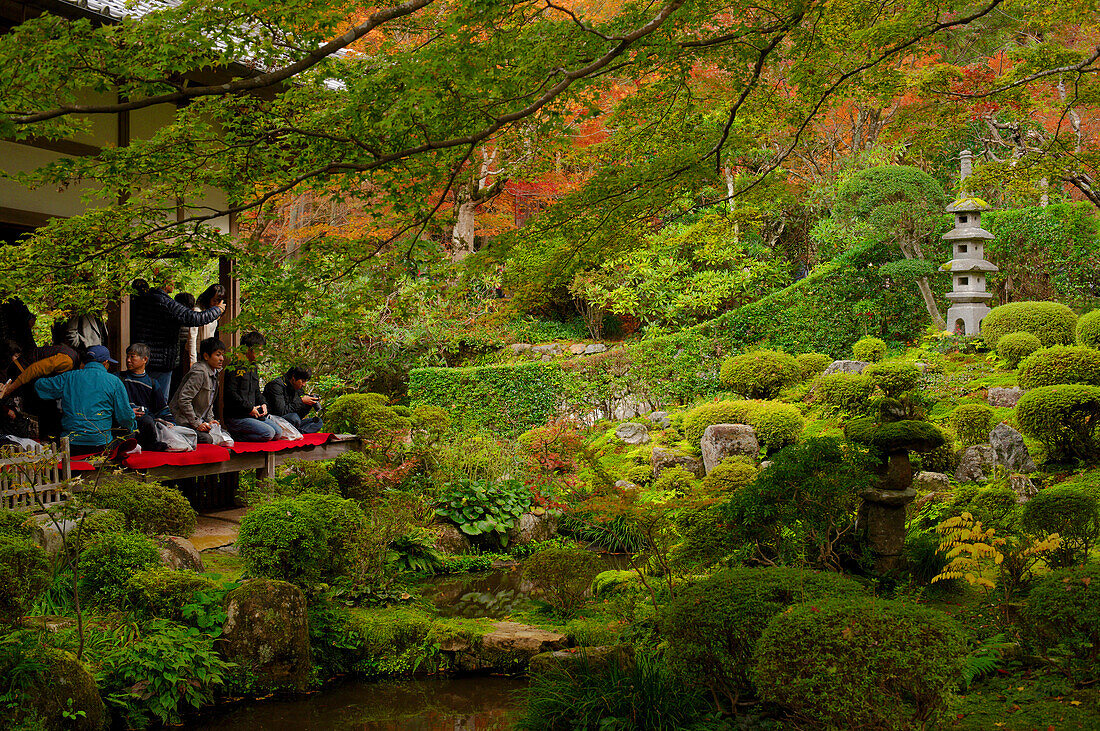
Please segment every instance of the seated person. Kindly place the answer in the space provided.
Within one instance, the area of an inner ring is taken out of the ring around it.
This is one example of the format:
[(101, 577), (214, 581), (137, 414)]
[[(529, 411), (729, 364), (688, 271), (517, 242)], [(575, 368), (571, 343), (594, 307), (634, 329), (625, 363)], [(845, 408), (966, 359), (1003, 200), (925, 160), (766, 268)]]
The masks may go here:
[(302, 395), (305, 385), (311, 377), (311, 370), (296, 366), (289, 369), (286, 374), (271, 381), (264, 387), (264, 397), (272, 415), (284, 418), (303, 434), (320, 432), (323, 426), (320, 416), (309, 417), (310, 412), (319, 407), (320, 400), (310, 395)]
[(143, 449), (154, 451), (164, 451), (166, 446), (158, 440), (155, 425), (156, 419), (171, 419), (171, 414), (162, 396), (156, 389), (153, 380), (146, 372), (150, 351), (147, 345), (140, 343), (133, 343), (126, 349), (126, 364), (128, 370), (119, 374), (127, 392), (138, 425), (139, 443)]
[(256, 363), (267, 340), (259, 332), (250, 332), (241, 337), (242, 355), (236, 355), (233, 362), (227, 367), (224, 379), (225, 393), (223, 406), (226, 425), (234, 438), (243, 441), (270, 441), (276, 437), (277, 429), (267, 421), (268, 409), (260, 387)]
[(110, 443), (112, 428), (117, 424), (128, 437), (135, 429), (136, 424), (125, 387), (118, 378), (108, 373), (108, 364), (117, 364), (105, 346), (95, 345), (86, 350), (84, 368), (38, 379), (33, 388), (41, 399), (61, 399), (63, 432), (69, 439), (73, 453), (83, 453), (101, 450)]
[(214, 442), (209, 434), (212, 427), (218, 424), (214, 417), (214, 407), (217, 384), (217, 374), (224, 364), (225, 346), (221, 341), (215, 338), (208, 338), (199, 345), (199, 359), (182, 380), (178, 389), (169, 405), (175, 423), (195, 430), (198, 434), (198, 442), (209, 444)]
[[(9, 341), (7, 347), (12, 356), (12, 361), (7, 371), (9, 382), (0, 386), (0, 399), (8, 399), (22, 394), (25, 410), (34, 414), (38, 420), (38, 436), (43, 439), (58, 438), (62, 434), (61, 415), (55, 399), (40, 399), (31, 386), (39, 378), (57, 375), (80, 368), (81, 358), (74, 349), (65, 344), (26, 348), (14, 341)], [(14, 409), (7, 408), (8, 415), (13, 415)]]

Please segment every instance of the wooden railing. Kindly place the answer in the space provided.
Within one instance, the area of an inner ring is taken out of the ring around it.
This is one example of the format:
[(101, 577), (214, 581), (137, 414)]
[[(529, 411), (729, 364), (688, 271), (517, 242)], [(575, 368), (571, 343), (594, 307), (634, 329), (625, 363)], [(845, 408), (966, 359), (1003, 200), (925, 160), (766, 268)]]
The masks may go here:
[(59, 446), (44, 443), (38, 451), (17, 451), (13, 448), (0, 448), (0, 508), (21, 511), (31, 511), (64, 503), (72, 492), (69, 442), (67, 438), (62, 438)]

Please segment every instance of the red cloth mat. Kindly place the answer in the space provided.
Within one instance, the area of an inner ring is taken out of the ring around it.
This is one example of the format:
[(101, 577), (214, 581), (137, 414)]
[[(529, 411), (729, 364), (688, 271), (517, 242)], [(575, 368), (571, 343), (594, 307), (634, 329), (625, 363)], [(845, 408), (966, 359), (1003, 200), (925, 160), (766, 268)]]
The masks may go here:
[(227, 461), (231, 458), (229, 450), (223, 447), (209, 444), (199, 444), (194, 451), (186, 452), (144, 452), (126, 457), (121, 463), (125, 466), (132, 469), (149, 469), (164, 466), (183, 466), (201, 464), (209, 464)]
[(332, 437), (331, 433), (304, 434), (302, 439), (292, 441), (288, 440), (275, 440), (264, 442), (248, 442), (236, 441), (231, 450), (236, 453), (273, 452), (307, 446), (314, 446), (324, 444)]
[(97, 468), (89, 462), (77, 459), (70, 459), (70, 471), (74, 472), (81, 471), (93, 471)]

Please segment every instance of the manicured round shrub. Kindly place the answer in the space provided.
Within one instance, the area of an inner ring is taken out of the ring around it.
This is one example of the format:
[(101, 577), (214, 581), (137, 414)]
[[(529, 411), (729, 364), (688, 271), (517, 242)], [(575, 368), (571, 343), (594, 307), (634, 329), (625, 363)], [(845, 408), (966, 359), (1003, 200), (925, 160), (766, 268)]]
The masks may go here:
[(1077, 321), (1076, 330), (1076, 341), (1078, 345), (1091, 348), (1100, 348), (1100, 308), (1085, 314)]
[(956, 622), (943, 613), (908, 602), (884, 600), (872, 597), (850, 597), (803, 603), (788, 612), (777, 614), (768, 622), (757, 645), (751, 675), (761, 699), (784, 707), (797, 717), (827, 728), (909, 729), (934, 725), (943, 716), (967, 651), (966, 641)]
[(127, 581), (125, 586), (126, 600), (128, 606), (143, 616), (170, 619), (177, 622), (183, 619), (182, 607), (193, 602), (195, 592), (214, 592), (218, 587), (217, 583), (209, 578), (190, 570), (174, 570), (161, 565), (135, 572)]
[(136, 572), (159, 565), (160, 559), (156, 545), (145, 535), (135, 532), (103, 533), (84, 548), (80, 556), (81, 583), (80, 588), (82, 598), (90, 603), (123, 607), (127, 597), (127, 581)]
[(701, 404), (694, 408), (684, 417), (683, 426), (686, 439), (694, 445), (698, 445), (707, 427), (716, 424), (748, 424), (750, 401), (721, 401)]
[(833, 360), (829, 355), (813, 352), (800, 354), (796, 356), (796, 360), (799, 366), (801, 380), (806, 380), (821, 373), (830, 365)]
[(995, 425), (995, 418), (993, 410), (984, 404), (965, 404), (959, 406), (951, 412), (949, 419), (950, 425), (955, 431), (962, 446), (966, 447), (974, 445), (987, 443), (989, 439), (989, 434)]
[(324, 578), (329, 579), (341, 575), (356, 576), (363, 557), (363, 552), (371, 538), (367, 531), (367, 519), (362, 509), (357, 502), (329, 494), (313, 494), (307, 493), (296, 498), (294, 502), (317, 514), (321, 519), (327, 535), (330, 563), (324, 567)]
[(1048, 458), (1054, 461), (1081, 460), (1090, 461), (1100, 457), (1100, 445), (1097, 441), (1097, 427), (1100, 422), (1100, 387), (1081, 385), (1059, 385), (1032, 389), (1023, 395), (1017, 405), (1016, 418), (1023, 434), (1044, 444), (1047, 450)]
[(887, 453), (903, 449), (918, 452), (927, 452), (937, 448), (946, 442), (946, 437), (939, 428), (928, 422), (917, 420), (904, 420), (882, 423), (870, 418), (851, 420), (845, 424), (844, 431), (845, 437), (850, 441), (874, 447)]
[(1066, 384), (1100, 385), (1100, 350), (1073, 346), (1055, 346), (1036, 351), (1022, 361), (1019, 366), (1018, 383), (1024, 389)]
[(886, 357), (887, 351), (886, 343), (881, 339), (873, 337), (864, 337), (857, 341), (853, 346), (853, 355), (855, 360), (871, 363), (876, 363)]
[(882, 390), (885, 395), (890, 398), (897, 398), (903, 393), (914, 390), (918, 385), (922, 376), (921, 372), (912, 362), (897, 361), (876, 363), (865, 369), (865, 373), (869, 376), (873, 384)]
[(333, 461), (330, 471), (336, 482), (340, 493), (343, 497), (362, 501), (370, 500), (378, 496), (382, 484), (373, 473), (379, 466), (378, 462), (362, 452), (356, 451), (349, 451), (340, 455)]
[(682, 496), (693, 493), (699, 481), (694, 474), (681, 466), (675, 466), (662, 470), (659, 477), (652, 484), (652, 491), (660, 493), (675, 493)]
[(1076, 315), (1066, 306), (1057, 302), (1039, 301), (1027, 301), (1006, 304), (993, 308), (981, 323), (981, 334), (988, 348), (996, 349), (1000, 338), (1011, 333), (1028, 332), (1037, 337), (1044, 347), (1073, 343), (1075, 335)]
[(704, 477), (703, 484), (708, 491), (716, 493), (730, 493), (751, 482), (757, 476), (757, 469), (754, 463), (746, 457), (735, 456), (725, 458)]
[(373, 443), (388, 444), (410, 429), (412, 424), (409, 418), (399, 415), (388, 403), (387, 397), (381, 394), (368, 393), (364, 394), (348, 394), (337, 397), (326, 407), (325, 418), (327, 427), (336, 433), (349, 433), (356, 434)]
[(1018, 521), (1020, 509), (1017, 493), (1011, 487), (988, 487), (977, 489), (966, 507), (957, 511), (952, 510), (952, 515), (959, 515), (963, 512), (970, 512), (976, 520), (980, 520), (986, 527), (993, 527), (1002, 535), (1015, 526)]
[(295, 499), (282, 499), (258, 506), (246, 515), (241, 523), (237, 544), (248, 576), (271, 578), (307, 586), (320, 581), (331, 561), (328, 532), (322, 517), (313, 506)]
[(450, 429), (451, 419), (446, 410), (440, 407), (429, 404), (417, 404), (410, 412), (411, 425), (413, 429), (426, 435), (429, 442), (438, 441)]
[(325, 462), (298, 460), (294, 460), (286, 463), (292, 483), (291, 491), (295, 494), (309, 493), (322, 494), (340, 494), (340, 485)]
[(819, 380), (816, 387), (821, 399), (829, 406), (834, 409), (850, 413), (857, 413), (864, 410), (874, 388), (874, 384), (869, 375), (842, 372), (822, 376)]
[(806, 601), (819, 601), (834, 596), (847, 596), (864, 593), (861, 586), (836, 574), (780, 567), (776, 568), (737, 568), (721, 570), (708, 577), (680, 588), (661, 619), (667, 643), (670, 665), (682, 676), (704, 685), (720, 696), (731, 697), (748, 686), (748, 673), (755, 646), (768, 620), (791, 605)]
[(781, 389), (796, 383), (801, 379), (801, 369), (795, 357), (783, 352), (768, 350), (762, 350), (745, 353), (728, 359), (722, 364), (720, 371), (720, 382), (734, 392), (750, 399), (766, 399), (776, 397)]
[(1084, 683), (1093, 682), (1100, 677), (1100, 565), (1094, 564), (1084, 566), (1057, 570), (1033, 582), (1023, 614), (1024, 637), (1030, 646), (1039, 653), (1046, 655), (1055, 648), (1075, 658), (1071, 669), (1077, 681)]
[(94, 507), (118, 510), (125, 516), (127, 528), (150, 535), (170, 535), (188, 537), (195, 530), (196, 514), (188, 501), (178, 490), (155, 481), (146, 481), (128, 473), (105, 476), (96, 489), (81, 494), (83, 502)]
[(1040, 536), (1056, 533), (1062, 538), (1062, 547), (1056, 552), (1052, 562), (1053, 567), (1060, 568), (1086, 562), (1090, 551), (1100, 537), (1100, 500), (1090, 491), (1080, 486), (1066, 485), (1043, 489), (1023, 506), (1020, 517), (1021, 527), (1030, 534)]
[(4, 536), (0, 535), (0, 623), (14, 623), (31, 607), (41, 594), (49, 585), (51, 578), (49, 563), (45, 553), (41, 547), (31, 541), (21, 537), (8, 535)]
[(584, 549), (568, 547), (553, 547), (534, 553), (524, 563), (524, 574), (542, 594), (555, 611), (564, 615), (572, 614), (583, 604), (586, 594), (594, 578), (603, 568), (599, 559), (595, 554)]
[(1028, 332), (1015, 332), (1003, 336), (997, 341), (996, 352), (1007, 364), (1009, 368), (1017, 368), (1023, 359), (1042, 348), (1042, 344), (1036, 336)]
[(763, 401), (752, 406), (749, 415), (749, 423), (754, 429), (760, 446), (770, 453), (774, 452), (796, 442), (801, 434), (804, 426), (804, 420), (798, 408), (792, 404)]

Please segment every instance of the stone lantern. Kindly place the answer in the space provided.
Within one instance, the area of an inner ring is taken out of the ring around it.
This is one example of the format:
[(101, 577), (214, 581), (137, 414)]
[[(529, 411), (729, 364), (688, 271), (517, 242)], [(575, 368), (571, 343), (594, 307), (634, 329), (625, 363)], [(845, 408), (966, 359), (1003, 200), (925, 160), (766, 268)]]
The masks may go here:
[[(946, 321), (950, 329), (959, 334), (972, 335), (980, 334), (982, 320), (990, 311), (989, 302), (993, 295), (986, 291), (988, 275), (998, 271), (997, 267), (984, 258), (984, 243), (994, 238), (993, 234), (981, 228), (981, 213), (991, 208), (988, 204), (963, 192), (963, 197), (951, 204), (946, 210), (954, 216), (954, 228), (942, 237), (952, 243), (952, 260), (941, 266), (941, 270), (949, 272), (952, 278), (953, 288), (946, 296), (952, 303), (947, 312)], [(965, 149), (961, 154), (961, 179), (964, 184), (971, 171), (971, 152)]]

